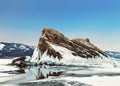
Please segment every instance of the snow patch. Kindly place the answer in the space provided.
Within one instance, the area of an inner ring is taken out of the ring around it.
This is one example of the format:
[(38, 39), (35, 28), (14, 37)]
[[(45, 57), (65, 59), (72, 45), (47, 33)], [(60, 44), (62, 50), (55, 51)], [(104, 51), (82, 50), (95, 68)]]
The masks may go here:
[(0, 46), (0, 52), (5, 46), (5, 45), (1, 43)]
[[(75, 56), (72, 54), (73, 52), (69, 50), (68, 49), (63, 47), (50, 44), (50, 45), (55, 51), (60, 53), (63, 58), (59, 60), (58, 57), (55, 57), (47, 55), (47, 49), (45, 52), (41, 57), (39, 63), (43, 62), (41, 63), (47, 62), (49, 65), (49, 63), (62, 64), (71, 65), (69, 64), (74, 65), (75, 65), (79, 58), (79, 60), (84, 60), (85, 60), (85, 59), (78, 57), (80, 56)], [(76, 62), (75, 63), (75, 61), (76, 61)]]
[(26, 56), (26, 57), (25, 61), (29, 62), (31, 58), (30, 56)]
[(30, 61), (32, 63), (38, 63), (39, 61), (40, 56), (41, 58), (41, 53), (38, 47), (34, 50), (33, 55)]
[[(40, 48), (36, 48), (33, 54), (31, 61), (33, 63), (38, 63), (36, 64), (47, 62), (48, 64), (52, 63), (56, 64), (71, 65), (78, 65), (76, 66), (80, 65), (81, 67), (81, 65), (85, 66), (83, 65), (87, 66), (91, 65), (96, 66), (111, 67), (112, 67), (114, 66), (110, 64), (111, 60), (108, 58), (107, 58), (100, 54), (100, 57), (95, 56), (97, 57), (95, 58), (90, 58), (86, 59), (88, 58), (83, 58), (79, 56), (73, 56), (75, 55), (71, 54), (75, 52), (71, 51), (68, 49), (64, 47), (52, 44), (49, 45), (55, 50), (55, 51), (60, 53), (63, 58), (62, 59), (58, 59), (58, 57), (54, 57), (47, 54), (47, 49), (43, 54), (42, 56), (41, 53), (39, 49)], [(104, 58), (101, 58), (102, 57)]]
[(95, 86), (120, 86), (120, 81), (119, 83), (120, 77), (120, 76), (109, 77), (109, 76), (100, 77), (95, 75), (95, 76), (90, 77), (86, 77), (82, 78), (76, 77), (72, 78), (74, 77), (69, 77), (57, 79), (59, 80), (63, 80), (72, 81), (76, 81), (90, 85)]
[(21, 50), (26, 49), (26, 46), (22, 45), (20, 45), (20, 49), (23, 49)]
[(15, 48), (10, 48), (10, 51), (15, 50)]
[(21, 61), (17, 61), (14, 63), (19, 64), (21, 63)]

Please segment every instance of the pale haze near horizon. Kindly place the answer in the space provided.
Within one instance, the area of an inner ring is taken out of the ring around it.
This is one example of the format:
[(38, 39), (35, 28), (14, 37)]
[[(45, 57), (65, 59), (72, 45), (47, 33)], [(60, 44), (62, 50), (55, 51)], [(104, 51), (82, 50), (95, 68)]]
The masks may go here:
[(21, 43), (30, 45), (37, 46), (43, 27), (48, 27), (53, 28), (59, 31), (69, 38), (71, 39), (76, 38), (89, 38), (91, 42), (101, 49), (104, 50), (116, 51), (120, 51), (120, 38), (119, 40), (120, 34), (120, 16), (119, 18), (120, 12), (120, 1), (116, 0), (112, 1), (113, 0), (104, 0), (98, 1), (94, 0), (88, 1), (90, 0), (73, 0), (75, 1), (69, 0), (62, 0), (58, 1), (54, 0), (32, 0), (20, 1), (12, 0), (14, 1), (6, 0), (1, 0), (0, 3), (0, 41), (3, 42), (8, 42)]

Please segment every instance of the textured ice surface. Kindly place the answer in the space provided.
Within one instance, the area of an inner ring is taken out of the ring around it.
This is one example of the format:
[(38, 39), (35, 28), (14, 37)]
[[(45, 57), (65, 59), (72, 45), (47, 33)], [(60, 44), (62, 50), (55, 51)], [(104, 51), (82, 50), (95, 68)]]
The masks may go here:
[[(120, 59), (113, 59), (115, 58), (109, 59), (94, 58), (90, 59), (90, 58), (86, 60), (82, 60), (80, 64), (79, 62), (79, 65), (71, 66), (72, 65), (66, 66), (46, 66), (46, 65), (35, 67), (27, 68), (25, 69), (25, 73), (21, 74), (15, 74), (17, 73), (13, 70), (17, 70), (20, 69), (13, 66), (11, 66), (5, 65), (11, 62), (11, 60), (9, 59), (0, 59), (0, 86), (36, 86), (36, 85), (39, 86), (39, 85), (44, 86), (81, 86), (120, 86)], [(23, 84), (18, 84), (18, 83), (22, 83)]]

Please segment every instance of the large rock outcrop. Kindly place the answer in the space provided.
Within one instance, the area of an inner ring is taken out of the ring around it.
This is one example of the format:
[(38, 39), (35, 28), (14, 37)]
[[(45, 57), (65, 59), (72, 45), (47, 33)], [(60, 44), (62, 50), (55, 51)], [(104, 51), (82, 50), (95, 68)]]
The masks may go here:
[(44, 28), (42, 32), (42, 35), (39, 40), (38, 46), (35, 50), (33, 56), (31, 60), (31, 62), (36, 62), (40, 64), (49, 64), (47, 65), (54, 64), (61, 64), (61, 65), (69, 63), (73, 64), (73, 60), (76, 61), (78, 60), (76, 59), (91, 58), (95, 58), (97, 57), (106, 58), (107, 56), (104, 52), (92, 44), (88, 38), (86, 39), (77, 38), (75, 39), (70, 40), (70, 39), (66, 37), (61, 33), (53, 29), (49, 28)]

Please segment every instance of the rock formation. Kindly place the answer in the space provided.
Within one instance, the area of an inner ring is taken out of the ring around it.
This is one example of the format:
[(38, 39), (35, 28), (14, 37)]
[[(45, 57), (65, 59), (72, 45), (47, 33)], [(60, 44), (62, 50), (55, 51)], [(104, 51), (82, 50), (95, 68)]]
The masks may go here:
[[(75, 39), (70, 40), (70, 39), (66, 37), (61, 33), (53, 29), (49, 28), (44, 28), (42, 32), (42, 36), (41, 36), (39, 41), (38, 46), (33, 55), (31, 62), (35, 62), (36, 61), (37, 63), (44, 64), (55, 64), (53, 63), (63, 64), (61, 63), (65, 64), (65, 62), (63, 61), (61, 62), (62, 58), (63, 59), (67, 61), (70, 59), (72, 58), (72, 60), (77, 58), (92, 58), (99, 57), (104, 58), (108, 56), (101, 50), (92, 44), (88, 38), (86, 39), (77, 38)], [(56, 61), (55, 59), (57, 59), (57, 63)], [(64, 59), (65, 57), (66, 59)], [(67, 58), (68, 60), (66, 60)]]
[(29, 56), (24, 56), (22, 57), (17, 57), (13, 59), (11, 65), (14, 65), (20, 67), (20, 68), (24, 68), (28, 66), (29, 65), (28, 62), (30, 58)]

